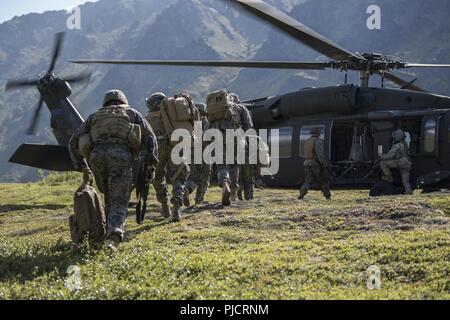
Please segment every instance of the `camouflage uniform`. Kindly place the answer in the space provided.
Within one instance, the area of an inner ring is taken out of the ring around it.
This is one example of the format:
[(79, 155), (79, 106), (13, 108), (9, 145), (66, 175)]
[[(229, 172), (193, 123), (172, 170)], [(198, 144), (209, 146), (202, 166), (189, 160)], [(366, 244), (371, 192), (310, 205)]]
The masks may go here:
[(179, 165), (174, 164), (171, 159), (172, 145), (167, 137), (161, 138), (163, 137), (156, 132), (158, 139), (158, 158), (159, 162), (156, 167), (154, 180), (153, 183), (156, 193), (157, 201), (161, 203), (168, 203), (168, 190), (166, 176), (169, 178), (172, 185), (172, 193), (171, 202), (173, 205), (177, 204), (181, 205), (182, 203), (184, 191), (184, 186), (191, 170), (185, 162)]
[[(203, 163), (201, 164), (194, 164), (190, 165), (191, 172), (186, 183), (185, 205), (189, 205), (189, 195), (196, 190), (195, 201), (196, 204), (200, 204), (204, 202), (204, 198), (209, 186), (212, 169), (210, 163)], [(206, 105), (202, 104), (198, 104), (197, 107), (200, 111), (202, 123), (202, 129), (204, 133), (209, 127), (209, 123), (207, 118), (206, 109)], [(203, 149), (206, 145), (205, 143)], [(192, 155), (194, 154), (192, 151)], [(194, 163), (193, 161), (190, 163)]]
[(231, 129), (236, 130), (240, 128), (245, 131), (253, 127), (253, 124), (250, 112), (246, 107), (237, 103), (234, 106), (235, 115), (230, 119), (225, 119), (211, 122), (209, 127), (221, 130), (224, 138), (224, 164), (217, 164), (217, 173), (219, 185), (223, 188), (225, 182), (226, 183), (231, 186), (232, 201), (236, 198), (239, 187), (239, 166), (237, 163), (230, 165), (226, 164), (226, 130)]
[(393, 133), (393, 138), (395, 143), (392, 147), (388, 153), (380, 156), (380, 167), (383, 175), (382, 179), (391, 183), (395, 182), (392, 175), (391, 169), (399, 169), (405, 191), (406, 194), (411, 194), (412, 190), (410, 182), (410, 173), (412, 165), (409, 155), (409, 149), (407, 144), (405, 141), (405, 135), (402, 130), (398, 130)]
[[(254, 200), (254, 191), (257, 179), (262, 179), (261, 170), (264, 166), (269, 164), (270, 160), (269, 149), (266, 143), (258, 136), (249, 136), (248, 139), (249, 139), (246, 143), (246, 163), (241, 165), (240, 164), (239, 179), (240, 185), (238, 193), (238, 198), (241, 200)], [(249, 148), (250, 144), (253, 144), (253, 138), (256, 138), (257, 144), (257, 148), (256, 150)], [(257, 164), (250, 164), (250, 159), (255, 157)], [(249, 153), (254, 152), (255, 151), (258, 153), (255, 155)]]
[(305, 142), (304, 149), (304, 153), (305, 159), (304, 163), (305, 173), (305, 180), (300, 192), (299, 199), (303, 199), (311, 188), (315, 186), (319, 186), (325, 198), (331, 199), (329, 174), (326, 170), (328, 164), (325, 156), (324, 145), (324, 141), (320, 137), (320, 128), (313, 128), (311, 131), (311, 137)]
[(257, 165), (253, 164), (244, 164), (240, 165), (239, 176), (239, 183), (238, 198), (241, 200), (254, 200), (254, 184), (255, 173), (258, 169), (257, 170)]
[[(169, 218), (172, 214), (168, 205), (168, 190), (166, 178), (169, 178), (172, 185), (172, 193), (171, 202), (175, 209), (176, 217), (172, 217), (174, 221), (179, 221), (181, 217), (178, 212), (183, 203), (184, 187), (190, 171), (189, 166), (185, 163), (177, 165), (171, 160), (171, 154), (173, 147), (171, 144), (170, 137), (166, 132), (164, 128), (160, 127), (161, 128), (154, 128), (158, 143), (158, 163), (155, 170), (155, 175), (153, 183), (156, 193), (157, 201), (162, 204), (161, 216)], [(147, 106), (149, 109), (148, 119), (151, 123), (151, 113), (160, 110), (160, 105), (165, 98), (165, 95), (161, 93), (156, 93), (147, 99)], [(155, 96), (160, 98), (154, 101), (153, 100)]]
[[(95, 142), (89, 157), (86, 162), (80, 154), (79, 145), (79, 139), (81, 135), (90, 134), (93, 127), (94, 112), (82, 125), (75, 133), (72, 137), (69, 143), (69, 151), (74, 164), (75, 169), (82, 170), (87, 168), (87, 163), (93, 172), (98, 187), (105, 197), (105, 210), (107, 217), (107, 236), (110, 240), (112, 238), (119, 242), (123, 240), (124, 234), (124, 225), (127, 213), (131, 189), (133, 157), (127, 141), (118, 139), (114, 137), (105, 137)], [(130, 119), (130, 123), (140, 125), (142, 132), (142, 137), (141, 154), (147, 166), (152, 167), (156, 164), (157, 143), (153, 131), (148, 123), (139, 112), (129, 107), (125, 96), (120, 90), (113, 90), (106, 93), (102, 109), (111, 106), (122, 106), (126, 108), (126, 113)]]

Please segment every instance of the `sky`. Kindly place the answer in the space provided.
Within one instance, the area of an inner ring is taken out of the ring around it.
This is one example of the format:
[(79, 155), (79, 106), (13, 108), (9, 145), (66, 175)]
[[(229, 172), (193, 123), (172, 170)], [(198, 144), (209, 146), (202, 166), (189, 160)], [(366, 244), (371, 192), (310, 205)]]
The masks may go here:
[[(24, 14), (33, 13), (41, 13), (50, 10), (55, 10), (70, 9), (78, 5), (79, 5), (89, 1), (87, 0), (23, 0), (1, 0), (0, 7), (0, 23), (11, 19), (15, 16), (19, 16)], [(98, 0), (89, 0), (91, 2), (95, 2)]]

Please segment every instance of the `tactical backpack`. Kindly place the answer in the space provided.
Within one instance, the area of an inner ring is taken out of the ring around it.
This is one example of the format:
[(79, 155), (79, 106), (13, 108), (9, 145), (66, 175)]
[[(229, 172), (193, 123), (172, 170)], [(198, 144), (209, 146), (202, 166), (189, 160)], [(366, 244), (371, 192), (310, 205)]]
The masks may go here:
[(164, 127), (164, 124), (162, 119), (161, 112), (160, 110), (156, 111), (153, 111), (149, 112), (148, 116), (148, 120), (153, 130), (156, 135), (164, 135), (166, 131)]
[[(142, 142), (142, 133), (141, 128), (139, 125), (131, 123), (130, 119), (127, 113), (125, 106), (108, 106), (102, 108), (93, 115), (92, 126), (90, 132), (90, 137), (92, 145), (99, 142), (107, 140), (112, 138), (127, 143), (135, 157), (139, 154)], [(85, 143), (83, 150), (89, 150)], [(87, 140), (87, 137), (83, 137), (83, 140)], [(79, 145), (81, 152), (82, 150), (80, 145)]]
[(226, 119), (231, 119), (234, 113), (234, 103), (233, 99), (230, 94), (227, 90), (221, 90), (210, 93), (207, 97), (207, 113), (209, 121), (218, 121)]
[(70, 234), (73, 242), (79, 244), (86, 238), (94, 242), (99, 242), (105, 239), (106, 233), (106, 218), (103, 206), (100, 199), (100, 196), (92, 185), (92, 181), (91, 181), (85, 177), (81, 186), (74, 194), (74, 215), (69, 217)]
[[(176, 96), (173, 98), (169, 98), (164, 100), (161, 106), (161, 118), (163, 126), (167, 135), (170, 136), (175, 130), (180, 129), (185, 129), (190, 135), (190, 137), (193, 137), (194, 129), (194, 122), (199, 121), (200, 117), (199, 113), (197, 109), (193, 103), (183, 96)], [(177, 142), (172, 142), (171, 143), (176, 146)]]

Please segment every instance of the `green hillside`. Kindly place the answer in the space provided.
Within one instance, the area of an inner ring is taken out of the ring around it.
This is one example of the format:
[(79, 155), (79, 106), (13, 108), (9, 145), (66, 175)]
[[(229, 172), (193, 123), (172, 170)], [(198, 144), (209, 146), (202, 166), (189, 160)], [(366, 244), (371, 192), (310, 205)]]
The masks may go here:
[[(296, 201), (296, 190), (265, 190), (257, 192), (257, 200), (252, 203), (238, 203), (224, 209), (215, 204), (219, 199), (219, 190), (213, 187), (207, 198), (213, 204), (185, 211), (185, 221), (176, 225), (160, 219), (154, 201), (150, 206), (150, 212), (144, 226), (137, 226), (131, 209), (128, 223), (126, 240), (116, 255), (110, 255), (105, 249), (97, 252), (84, 248), (80, 253), (71, 250), (67, 219), (71, 212), (72, 193), (79, 182), (79, 177), (71, 175), (53, 175), (38, 184), (0, 184), (0, 299), (255, 299), (446, 299), (450, 299), (450, 198), (448, 193), (370, 199), (365, 191), (335, 191), (332, 202), (323, 201), (318, 192), (313, 192), (306, 202)], [(82, 289), (71, 292), (65, 286), (66, 270), (71, 264), (81, 267)], [(368, 278), (367, 270), (372, 264), (381, 268), (381, 290), (367, 290), (366, 283)]]

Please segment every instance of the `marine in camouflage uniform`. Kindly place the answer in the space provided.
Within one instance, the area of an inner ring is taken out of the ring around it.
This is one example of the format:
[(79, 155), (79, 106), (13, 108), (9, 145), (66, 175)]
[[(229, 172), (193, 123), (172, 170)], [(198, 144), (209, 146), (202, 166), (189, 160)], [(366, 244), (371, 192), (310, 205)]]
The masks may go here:
[[(240, 164), (239, 177), (239, 185), (238, 196), (239, 200), (254, 200), (254, 191), (256, 184), (257, 179), (262, 179), (261, 170), (265, 165), (268, 165), (268, 163), (262, 163), (261, 158), (262, 154), (261, 151), (264, 150), (267, 154), (267, 158), (262, 161), (270, 161), (270, 157), (268, 153), (269, 149), (266, 143), (258, 136), (253, 136), (253, 138), (256, 138), (258, 144), (256, 149), (257, 155), (250, 155), (251, 148), (249, 148), (250, 144), (255, 142), (250, 140), (251, 136), (249, 136), (249, 139), (246, 143), (246, 163), (241, 165)], [(256, 157), (257, 163), (255, 164), (250, 164), (250, 158)]]
[[(69, 144), (69, 151), (76, 170), (90, 172), (91, 168), (99, 190), (104, 194), (105, 210), (107, 217), (107, 237), (113, 246), (117, 246), (124, 239), (124, 226), (127, 214), (131, 190), (133, 157), (129, 142), (112, 134), (100, 136), (93, 143), (93, 147), (88, 159), (84, 159), (79, 150), (79, 137), (88, 133), (92, 138), (98, 126), (96, 119), (96, 112), (87, 119), (71, 138)], [(99, 112), (103, 110), (124, 108), (130, 124), (140, 125), (142, 134), (141, 154), (151, 173), (156, 163), (157, 145), (156, 138), (149, 124), (139, 112), (129, 107), (126, 97), (120, 90), (111, 90), (105, 94), (103, 105)]]
[[(189, 195), (196, 190), (195, 201), (196, 205), (204, 203), (204, 198), (209, 186), (212, 169), (210, 163), (205, 163), (203, 158), (203, 164), (194, 164), (190, 165), (191, 172), (186, 183), (186, 188), (184, 196), (184, 205), (189, 206), (190, 204)], [(209, 123), (207, 117), (207, 108), (205, 104), (201, 103), (195, 105), (200, 113), (202, 124), (202, 129), (204, 133), (209, 127)], [(203, 149), (206, 145), (205, 143)]]
[(257, 165), (253, 164), (244, 164), (240, 165), (239, 174), (239, 181), (238, 200), (254, 200), (254, 185), (255, 171), (257, 171)]
[(325, 156), (324, 145), (324, 141), (320, 137), (321, 132), (320, 128), (316, 127), (311, 129), (311, 137), (305, 141), (304, 148), (304, 155), (305, 159), (304, 163), (305, 175), (305, 180), (303, 185), (300, 190), (299, 200), (303, 200), (310, 189), (314, 186), (319, 186), (323, 194), (326, 199), (331, 199), (330, 184), (330, 178), (327, 170), (328, 164)]
[(380, 168), (382, 172), (382, 179), (390, 183), (394, 182), (392, 175), (391, 169), (399, 169), (405, 191), (406, 194), (412, 194), (412, 188), (410, 182), (410, 175), (412, 164), (409, 155), (409, 149), (407, 144), (405, 140), (406, 136), (402, 130), (396, 130), (392, 135), (394, 142), (394, 144), (388, 153), (380, 156)]
[(242, 129), (244, 132), (253, 127), (253, 124), (250, 112), (246, 107), (241, 104), (237, 95), (234, 95), (233, 117), (210, 122), (210, 128), (214, 128), (219, 130), (222, 132), (224, 139), (224, 164), (216, 164), (218, 181), (219, 185), (222, 189), (222, 203), (225, 205), (230, 205), (232, 201), (237, 201), (237, 194), (239, 187), (239, 166), (236, 161), (236, 158), (234, 164), (226, 164), (226, 129), (234, 129), (232, 130)]
[[(185, 184), (190, 172), (189, 166), (185, 163), (177, 165), (171, 160), (171, 154), (173, 147), (171, 144), (170, 137), (162, 126), (159, 128), (154, 128), (158, 143), (158, 163), (155, 170), (155, 175), (153, 183), (156, 193), (157, 201), (162, 204), (161, 215), (166, 218), (172, 217), (172, 221), (177, 222), (182, 219), (180, 211), (183, 201), (183, 199)], [(149, 110), (148, 119), (151, 122), (152, 113), (160, 111), (160, 107), (163, 101), (168, 98), (162, 93), (155, 93), (146, 100), (147, 106)], [(168, 187), (167, 185), (166, 177), (168, 177), (172, 186), (172, 198), (171, 196), (172, 211), (169, 205)]]

